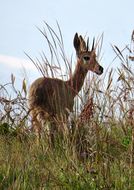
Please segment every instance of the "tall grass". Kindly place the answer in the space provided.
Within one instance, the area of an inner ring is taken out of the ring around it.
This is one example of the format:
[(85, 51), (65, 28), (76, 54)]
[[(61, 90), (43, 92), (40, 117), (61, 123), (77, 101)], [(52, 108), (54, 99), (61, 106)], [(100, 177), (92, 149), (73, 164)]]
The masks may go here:
[[(90, 74), (86, 80), (83, 88), (76, 100), (74, 111), (71, 118), (73, 133), (71, 129), (68, 133), (57, 135), (54, 140), (55, 147), (51, 147), (45, 136), (41, 138), (39, 146), (35, 142), (35, 136), (30, 130), (30, 121), (29, 112), (27, 106), (27, 87), (25, 81), (22, 81), (22, 89), (20, 92), (15, 86), (15, 77), (11, 75), (11, 82), (4, 85), (0, 85), (0, 163), (0, 189), (28, 189), (58, 189), (69, 189), (87, 190), (91, 189), (96, 190), (130, 190), (134, 189), (134, 98), (134, 74), (133, 70), (134, 44), (134, 39), (132, 34), (130, 45), (121, 50), (116, 46), (112, 46), (115, 53), (116, 61), (120, 61), (120, 67), (115, 70), (111, 69), (105, 73), (103, 78)], [(44, 76), (57, 77), (57, 69), (63, 77), (61, 62), (64, 63), (68, 73), (72, 72), (71, 65), (65, 54), (61, 32), (59, 25), (58, 26), (59, 35), (46, 23), (46, 27), (45, 32), (40, 30), (48, 43), (50, 50), (50, 55), (49, 60), (45, 54), (41, 55), (41, 60), (38, 59), (34, 60), (29, 57)], [(14, 95), (12, 98), (8, 92), (9, 87), (13, 89)]]

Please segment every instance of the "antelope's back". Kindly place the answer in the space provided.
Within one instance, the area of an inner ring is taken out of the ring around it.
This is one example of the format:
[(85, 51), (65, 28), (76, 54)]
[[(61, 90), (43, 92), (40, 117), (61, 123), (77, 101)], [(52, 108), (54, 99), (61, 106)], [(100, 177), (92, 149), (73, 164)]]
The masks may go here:
[(72, 111), (73, 109), (74, 100), (73, 99), (73, 95), (71, 90), (68, 86), (66, 82), (59, 79), (47, 78), (42, 77), (33, 82), (33, 83), (30, 88), (29, 93), (29, 107), (30, 109), (34, 109), (38, 107), (44, 110), (52, 115), (64, 114), (68, 111), (66, 110)]

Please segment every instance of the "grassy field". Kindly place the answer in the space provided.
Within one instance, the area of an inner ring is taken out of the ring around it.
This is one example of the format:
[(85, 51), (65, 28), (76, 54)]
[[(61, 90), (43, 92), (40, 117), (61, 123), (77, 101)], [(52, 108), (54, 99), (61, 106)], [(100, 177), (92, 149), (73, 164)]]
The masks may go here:
[[(83, 151), (79, 156), (75, 144), (67, 139), (56, 138), (55, 148), (51, 148), (47, 142), (45, 142), (45, 138), (42, 139), (39, 145), (35, 144), (34, 137), (30, 136), (25, 137), (15, 136), (16, 137), (10, 136), (1, 136), (0, 141), (0, 161), (1, 165), (0, 170), (0, 189), (71, 189), (78, 189), (82, 190), (89, 189), (99, 189), (97, 190), (106, 189), (121, 189), (119, 190), (134, 189), (134, 174), (133, 163), (131, 163), (132, 156), (131, 147), (131, 130), (128, 135), (124, 135), (120, 127), (119, 123), (116, 127), (116, 124), (110, 132), (101, 128), (105, 127), (107, 126), (99, 125), (97, 130), (92, 137), (92, 145), (90, 139), (86, 139), (86, 140), (85, 147), (83, 147)], [(86, 148), (86, 152), (84, 152), (84, 148)]]
[[(132, 34), (131, 45), (126, 47), (123, 51), (119, 50), (116, 46), (112, 46), (115, 52), (116, 60), (120, 63), (120, 67), (115, 71), (112, 69), (107, 71), (104, 77), (100, 78), (93, 75), (88, 76), (80, 95), (76, 100), (73, 118), (73, 133), (71, 127), (68, 133), (60, 134), (55, 134), (54, 146), (48, 141), (46, 135), (42, 134), (40, 141), (37, 145), (35, 135), (30, 130), (30, 122), (26, 99), (27, 95), (27, 87), (24, 79), (22, 83), (22, 91), (17, 90), (15, 86), (15, 78), (12, 74), (10, 83), (4, 85), (0, 85), (0, 144), (0, 190), (7, 190), (63, 190), (134, 190), (134, 97), (134, 85), (133, 58), (134, 54), (133, 49), (134, 40)], [(8, 92), (9, 86), (14, 91), (14, 98), (12, 98)], [(88, 84), (90, 80), (90, 87)]]

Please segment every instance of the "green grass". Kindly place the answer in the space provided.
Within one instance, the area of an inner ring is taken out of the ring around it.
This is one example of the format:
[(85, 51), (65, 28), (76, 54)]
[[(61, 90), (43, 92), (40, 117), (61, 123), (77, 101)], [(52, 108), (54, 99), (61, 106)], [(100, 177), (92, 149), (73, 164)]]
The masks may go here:
[(91, 140), (86, 137), (85, 141), (86, 150), (90, 148), (87, 158), (83, 156), (79, 157), (78, 152), (79, 152), (75, 143), (70, 140), (66, 138), (62, 138), (58, 136), (55, 140), (55, 146), (53, 147), (45, 140), (45, 136), (42, 138), (39, 144), (37, 144), (33, 135), (27, 134), (24, 138), (20, 138), (20, 136), (10, 136), (1, 135), (0, 138), (0, 189), (14, 189), (12, 190), (21, 189), (66, 189), (71, 190), (75, 189), (82, 190), (89, 189), (93, 190), (110, 189), (114, 189), (126, 190), (134, 188), (134, 171), (133, 164), (131, 167), (131, 131), (129, 131), (128, 136), (123, 135), (122, 131), (119, 125), (116, 125), (111, 131), (107, 131), (106, 126), (97, 126), (100, 128), (92, 132), (92, 144), (88, 145), (87, 141)]

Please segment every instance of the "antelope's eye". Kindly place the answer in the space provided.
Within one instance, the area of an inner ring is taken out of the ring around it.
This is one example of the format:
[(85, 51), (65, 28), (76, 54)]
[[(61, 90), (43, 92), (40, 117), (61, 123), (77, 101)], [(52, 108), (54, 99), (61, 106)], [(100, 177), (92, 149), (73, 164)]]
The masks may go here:
[(89, 61), (90, 59), (90, 57), (89, 56), (85, 56), (82, 58), (86, 61)]

